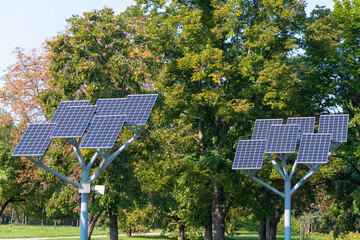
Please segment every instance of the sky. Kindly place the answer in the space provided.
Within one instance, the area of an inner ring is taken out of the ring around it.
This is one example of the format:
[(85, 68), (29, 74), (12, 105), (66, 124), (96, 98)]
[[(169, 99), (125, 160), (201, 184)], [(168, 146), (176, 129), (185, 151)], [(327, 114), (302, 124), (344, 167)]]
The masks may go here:
[[(57, 33), (65, 29), (67, 19), (74, 15), (82, 15), (82, 13), (101, 9), (105, 7), (110, 7), (117, 13), (125, 11), (128, 6), (135, 4), (134, 0), (61, 0), (56, 1), (44, 0), (0, 0), (0, 79), (4, 74), (5, 68), (15, 63), (15, 57), (12, 53), (16, 47), (24, 48), (26, 52), (36, 48), (40, 48), (42, 43), (51, 38), (57, 35)], [(333, 8), (333, 4), (332, 0), (308, 0), (308, 4), (306, 9), (308, 14), (317, 5)], [(0, 87), (2, 85), (0, 80)]]

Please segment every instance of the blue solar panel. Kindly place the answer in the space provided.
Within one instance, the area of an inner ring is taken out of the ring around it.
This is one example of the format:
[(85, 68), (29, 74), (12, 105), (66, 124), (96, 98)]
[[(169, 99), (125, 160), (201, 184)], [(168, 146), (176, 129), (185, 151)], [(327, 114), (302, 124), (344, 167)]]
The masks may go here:
[(312, 163), (316, 164), (321, 163), (323, 164), (327, 162), (329, 154), (329, 152), (331, 141), (331, 134), (323, 134), (317, 133), (319, 134), (303, 134), (301, 140), (297, 158), (297, 162), (306, 164), (307, 163), (312, 164)]
[(282, 124), (283, 120), (284, 119), (257, 119), (255, 122), (252, 135), (252, 140), (267, 139), (270, 126), (276, 124)]
[(51, 123), (57, 123), (63, 112), (63, 111), (66, 107), (73, 106), (85, 106), (89, 104), (90, 102), (89, 100), (85, 100), (83, 101), (62, 101), (59, 105), (54, 114), (50, 122)]
[(20, 141), (13, 152), (11, 156), (40, 156), (44, 155), (48, 148), (51, 142), (50, 136), (56, 125), (57, 124), (53, 124), (48, 123), (44, 124), (30, 124), (23, 135)]
[(331, 133), (332, 135), (332, 141), (335, 142), (346, 142), (347, 140), (348, 129), (349, 115), (347, 114), (344, 114), (340, 115), (321, 115), (320, 117), (319, 124), (319, 128), (318, 132), (321, 133)]
[(261, 169), (263, 162), (266, 145), (266, 140), (240, 140), (238, 143), (236, 152), (234, 160), (232, 167), (232, 169)]
[(304, 133), (314, 133), (315, 121), (315, 117), (297, 117), (295, 118), (288, 118), (287, 123), (288, 124), (297, 124), (300, 126), (300, 130), (299, 134), (298, 139), (301, 139), (301, 135)]
[(131, 95), (127, 96), (121, 108), (120, 116), (121, 115), (126, 115), (127, 117), (125, 124), (126, 125), (145, 125), (147, 121), (158, 96), (157, 94), (141, 94), (137, 95)]
[(80, 148), (85, 149), (85, 148), (94, 149), (99, 149), (112, 148), (114, 145), (117, 138), (126, 119), (126, 116), (108, 116), (105, 115), (101, 116), (95, 116), (88, 131), (83, 140), (81, 144)]
[(112, 99), (99, 99), (96, 104), (97, 107), (96, 112), (96, 116), (103, 115), (121, 115), (121, 108), (123, 105), (125, 101), (125, 98), (116, 98)]
[(288, 125), (271, 125), (269, 132), (266, 150), (266, 153), (294, 153), (296, 149), (297, 140), (299, 129), (299, 125), (292, 125), (286, 124)]
[(57, 126), (56, 127), (51, 135), (51, 138), (78, 138), (82, 137), (87, 127), (95, 112), (96, 106), (76, 106), (72, 107), (68, 107), (64, 108), (61, 115), (58, 120)]

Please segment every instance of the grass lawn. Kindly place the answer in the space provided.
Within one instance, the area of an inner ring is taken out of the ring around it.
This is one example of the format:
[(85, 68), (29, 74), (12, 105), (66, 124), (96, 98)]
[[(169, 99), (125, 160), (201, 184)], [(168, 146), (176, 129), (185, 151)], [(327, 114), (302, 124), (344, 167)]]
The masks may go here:
[[(64, 226), (57, 226), (55, 230), (53, 226), (45, 226), (42, 230), (40, 226), (15, 226), (11, 227), (8, 225), (0, 225), (0, 239), (5, 238), (18, 238), (51, 237), (55, 237), (80, 236), (80, 227)], [(258, 240), (258, 232), (241, 232), (236, 236), (226, 237), (227, 240)], [(155, 235), (147, 236), (141, 235), (143, 236), (132, 236), (131, 239), (134, 240), (175, 240), (178, 238), (170, 238), (169, 236), (165, 236)], [(109, 233), (108, 228), (103, 228), (99, 227), (94, 229), (93, 236), (100, 235), (108, 235)], [(326, 236), (321, 235), (309, 238), (309, 240), (328, 240), (333, 239), (331, 235)], [(348, 236), (350, 238), (344, 238), (353, 240), (358, 239), (360, 240), (360, 234)], [(284, 240), (284, 233), (278, 233), (277, 240)], [(292, 240), (299, 240), (299, 234), (292, 234)], [(102, 238), (92, 237), (93, 240), (104, 240), (108, 238)], [(129, 237), (119, 237), (120, 240), (129, 240)], [(194, 237), (193, 240), (199, 240), (203, 239), (203, 237)], [(79, 239), (78, 237), (73, 239)]]
[[(14, 225), (11, 228), (10, 225), (0, 225), (0, 238), (22, 238), (45, 237), (49, 237), (72, 236), (80, 236), (80, 228), (71, 226), (57, 226), (55, 230), (53, 226), (44, 226), (42, 230), (41, 227), (37, 225), (19, 226)], [(108, 228), (98, 228), (94, 230), (93, 235), (105, 235), (109, 233)]]

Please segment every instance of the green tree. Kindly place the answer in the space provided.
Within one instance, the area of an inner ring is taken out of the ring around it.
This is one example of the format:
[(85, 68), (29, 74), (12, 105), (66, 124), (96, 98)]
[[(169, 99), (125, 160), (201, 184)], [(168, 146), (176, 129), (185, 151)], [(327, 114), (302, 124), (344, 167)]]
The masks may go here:
[[(122, 98), (134, 93), (142, 93), (153, 89), (152, 77), (149, 73), (152, 69), (153, 57), (147, 48), (146, 42), (147, 40), (143, 25), (144, 18), (130, 18), (126, 14), (116, 15), (109, 7), (104, 9), (85, 13), (81, 16), (74, 16), (68, 20), (69, 28), (65, 32), (58, 35), (54, 40), (47, 42), (51, 53), (50, 62), (51, 60), (50, 71), (53, 77), (52, 83), (54, 87), (43, 91), (41, 95), (47, 114), (51, 116), (61, 100), (89, 99), (94, 104), (98, 98)], [(98, 179), (98, 183), (106, 183), (111, 192), (109, 196), (105, 196), (101, 198), (94, 196), (91, 208), (94, 212), (90, 218), (89, 238), (97, 219), (104, 210), (109, 214), (110, 230), (110, 239), (117, 239), (118, 235), (117, 215), (120, 208), (126, 208), (131, 200), (125, 198), (135, 196), (138, 189), (130, 187), (138, 185), (135, 177), (131, 177), (132, 169), (129, 167), (128, 156), (125, 152), (119, 157), (104, 175)], [(127, 186), (114, 179), (122, 179), (133, 183)], [(93, 152), (84, 150), (84, 155), (87, 161)], [(119, 138), (119, 142), (129, 136), (129, 131), (125, 133)], [(119, 201), (125, 203), (118, 206)], [(125, 168), (131, 171), (124, 171)]]
[(140, 11), (139, 15), (149, 15), (148, 31), (151, 36), (154, 54), (160, 55), (165, 65), (155, 85), (164, 92), (167, 117), (178, 119), (192, 125), (193, 131), (198, 133), (199, 145), (197, 161), (203, 170), (209, 171), (209, 185), (203, 187), (203, 191), (212, 191), (211, 198), (205, 203), (209, 217), (205, 223), (207, 239), (224, 239), (225, 225), (225, 217), (231, 206), (236, 200), (241, 202), (243, 189), (234, 189), (233, 186), (242, 186), (240, 174), (231, 170), (235, 144), (239, 137), (249, 135), (250, 125), (248, 121), (256, 118), (277, 117), (299, 113), (307, 108), (301, 94), (302, 87), (296, 73), (296, 63), (290, 56), (300, 42), (297, 36), (300, 32), (305, 18), (304, 5), (303, 1), (166, 1), (141, 0), (135, 9)]
[(359, 198), (357, 193), (359, 188), (359, 162), (358, 157), (359, 149), (356, 143), (359, 141), (359, 110), (360, 105), (359, 98), (360, 79), (359, 70), (359, 57), (360, 51), (358, 35), (360, 28), (360, 1), (353, 0), (335, 1), (334, 11), (323, 8), (315, 9), (308, 20), (304, 36), (305, 61), (307, 70), (304, 79), (309, 88), (316, 92), (314, 100), (320, 106), (325, 107), (331, 111), (349, 113), (350, 119), (348, 142), (337, 151), (336, 158), (322, 170), (318, 180), (319, 185), (325, 183), (324, 187), (332, 204), (326, 213), (322, 215), (322, 231), (328, 232), (333, 229), (335, 238), (342, 234), (355, 229), (358, 223), (359, 213), (357, 209)]

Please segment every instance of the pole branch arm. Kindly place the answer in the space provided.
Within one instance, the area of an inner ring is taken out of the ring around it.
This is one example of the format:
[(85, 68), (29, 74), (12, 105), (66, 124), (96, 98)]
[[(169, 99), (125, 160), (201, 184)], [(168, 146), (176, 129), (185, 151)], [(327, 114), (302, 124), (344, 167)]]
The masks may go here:
[(321, 164), (316, 164), (313, 168), (308, 171), (299, 181), (291, 190), (290, 194), (293, 195), (295, 191), (299, 189), (300, 187), (304, 182), (305, 181), (310, 177), (317, 172), (317, 171), (321, 166)]
[(289, 176), (289, 178), (290, 182), (295, 172), (295, 170), (297, 166), (297, 160), (296, 160), (293, 166)]
[(96, 160), (99, 154), (97, 151), (93, 156), (92, 158), (86, 167), (87, 170), (91, 170), (90, 169)]
[(267, 155), (271, 161), (274, 166), (275, 166), (277, 170), (284, 180), (286, 180), (287, 177), (286, 177), (284, 173), (279, 166), (276, 161), (272, 158), (271, 154), (268, 153)]
[(60, 178), (69, 183), (77, 188), (79, 188), (79, 184), (75, 182), (63, 175), (48, 167), (39, 162), (34, 160), (33, 158), (29, 157), (27, 157), (27, 158), (38, 166), (51, 173)]
[(265, 187), (277, 194), (283, 198), (285, 198), (285, 195), (276, 189), (272, 187), (268, 184), (259, 179), (245, 171), (242, 171), (246, 174), (252, 179)]
[(80, 139), (78, 143), (75, 138), (73, 141), (73, 148), (78, 160), (80, 164), (82, 169), (86, 169), (86, 164), (84, 160), (83, 156), (79, 147), (79, 145)]
[(137, 139), (140, 135), (142, 130), (143, 130), (144, 126), (143, 126), (138, 130), (137, 130), (135, 135), (124, 144), (108, 158), (103, 160), (103, 161), (101, 165), (97, 171), (92, 175), (88, 182), (89, 183), (90, 183), (94, 182), (96, 178), (100, 176), (100, 175), (111, 163), (116, 157), (118, 155), (123, 151)]

